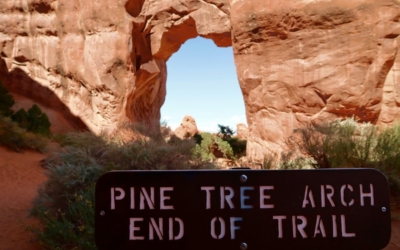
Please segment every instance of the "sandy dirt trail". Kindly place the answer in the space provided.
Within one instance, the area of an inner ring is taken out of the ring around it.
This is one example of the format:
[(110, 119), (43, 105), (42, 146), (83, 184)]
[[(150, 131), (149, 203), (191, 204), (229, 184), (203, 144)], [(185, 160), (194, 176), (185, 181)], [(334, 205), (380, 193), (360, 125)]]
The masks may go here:
[(41, 249), (39, 245), (34, 243), (30, 242), (32, 235), (25, 231), (23, 224), (27, 225), (38, 222), (33, 218), (29, 216), (29, 210), (32, 206), (32, 201), (36, 195), (38, 187), (46, 180), (43, 170), (40, 166), (40, 162), (46, 156), (37, 152), (27, 151), (23, 154), (10, 151), (4, 147), (0, 147), (0, 250), (32, 250)]

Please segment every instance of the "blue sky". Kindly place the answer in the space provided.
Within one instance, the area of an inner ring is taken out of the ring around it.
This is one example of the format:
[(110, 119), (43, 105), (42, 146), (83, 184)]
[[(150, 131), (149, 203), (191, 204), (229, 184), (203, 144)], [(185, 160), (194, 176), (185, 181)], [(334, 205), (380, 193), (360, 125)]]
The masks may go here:
[(167, 93), (165, 102), (161, 109), (161, 120), (167, 121), (167, 125), (174, 129), (178, 127), (185, 115), (191, 115), (196, 121), (197, 126), (199, 130), (204, 131), (214, 132), (218, 131), (218, 124), (227, 125), (236, 131), (236, 124), (240, 122), (246, 124), (244, 103), (238, 81), (234, 63), (232, 47), (226, 48), (220, 48), (215, 45), (212, 40), (198, 37), (189, 40), (168, 60), (167, 65), (168, 74), (167, 79)]

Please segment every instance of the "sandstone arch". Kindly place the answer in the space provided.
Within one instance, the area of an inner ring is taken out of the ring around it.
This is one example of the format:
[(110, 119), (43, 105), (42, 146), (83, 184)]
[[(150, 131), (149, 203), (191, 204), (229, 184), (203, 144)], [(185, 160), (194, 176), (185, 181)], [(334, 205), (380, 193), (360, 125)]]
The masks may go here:
[(224, 1), (215, 0), (209, 1), (189, 1), (185, 2), (173, 1), (168, 2), (156, 1), (147, 1), (143, 3), (140, 15), (128, 6), (136, 6), (133, 0), (126, 3), (127, 12), (133, 15), (133, 33), (132, 38), (133, 50), (132, 61), (135, 65), (136, 70), (135, 75), (135, 89), (128, 98), (127, 112), (127, 116), (132, 120), (146, 123), (153, 127), (158, 127), (160, 116), (160, 109), (165, 99), (166, 92), (165, 88), (167, 71), (166, 66), (166, 62), (172, 54), (176, 52), (180, 47), (184, 43), (189, 39), (199, 36), (206, 38), (212, 39), (217, 46), (224, 47), (231, 46), (231, 29), (228, 4)]
[[(400, 15), (399, 0), (292, 0), (288, 1), (270, 0), (262, 4), (256, 0), (106, 0), (92, 1), (70, 0), (5, 0), (0, 2), (0, 56), (6, 66), (2, 77), (17, 68), (41, 86), (52, 91), (74, 116), (78, 116), (92, 131), (97, 133), (104, 129), (112, 129), (126, 121), (143, 122), (154, 128), (159, 123), (160, 109), (165, 97), (166, 61), (186, 40), (198, 35), (213, 39), (218, 46), (233, 46), (238, 76), (244, 98), (249, 129), (248, 157), (260, 160), (269, 151), (278, 150), (284, 146), (285, 139), (294, 129), (308, 122), (315, 122), (354, 115), (362, 121), (368, 121), (383, 125), (390, 125), (400, 118), (400, 92), (399, 55)], [(10, 84), (18, 84), (18, 76), (14, 75)]]

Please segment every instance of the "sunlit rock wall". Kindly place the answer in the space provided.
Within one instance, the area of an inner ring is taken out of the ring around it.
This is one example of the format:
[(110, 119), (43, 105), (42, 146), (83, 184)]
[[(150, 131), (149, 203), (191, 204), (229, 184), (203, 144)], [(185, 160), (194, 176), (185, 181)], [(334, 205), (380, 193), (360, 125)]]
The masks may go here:
[(104, 129), (112, 129), (125, 122), (142, 122), (155, 129), (159, 125), (160, 109), (165, 99), (167, 74), (166, 61), (186, 40), (198, 36), (213, 39), (217, 46), (233, 46), (237, 72), (243, 94), (249, 130), (248, 139), (248, 157), (261, 160), (264, 155), (284, 148), (286, 140), (293, 130), (309, 122), (318, 122), (353, 116), (361, 122), (370, 122), (382, 125), (391, 125), (399, 118), (400, 102), (398, 39), (400, 32), (400, 13), (398, 0), (268, 0), (102, 0), (95, 1), (73, 0), (1, 0), (0, 5), (0, 77), (13, 90), (33, 97), (50, 106), (63, 107), (83, 121), (89, 129), (96, 133)]
[(400, 93), (399, 56), (400, 10), (398, 1), (386, 0), (350, 0), (317, 0), (265, 1), (261, 4), (255, 0), (231, 0), (232, 36), (236, 67), (245, 102), (250, 133), (248, 140), (248, 157), (260, 159), (269, 152), (281, 149), (285, 144), (287, 137), (297, 128), (309, 122), (322, 122), (345, 117), (353, 117), (361, 122), (369, 122), (382, 125), (389, 125), (400, 118)]

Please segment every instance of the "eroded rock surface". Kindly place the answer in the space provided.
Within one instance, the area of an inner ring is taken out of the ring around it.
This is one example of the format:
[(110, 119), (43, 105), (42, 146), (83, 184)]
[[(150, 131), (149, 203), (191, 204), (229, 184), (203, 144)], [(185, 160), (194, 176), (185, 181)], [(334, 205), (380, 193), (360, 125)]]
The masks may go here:
[(110, 130), (127, 121), (144, 123), (154, 128), (158, 128), (160, 117), (160, 109), (166, 96), (166, 61), (185, 41), (198, 35), (213, 39), (218, 46), (231, 46), (230, 34), (229, 5), (220, 0), (193, 1), (125, 0), (120, 1), (112, 0), (89, 1), (69, 0), (5, 0), (0, 2), (0, 76), (4, 83), (14, 91), (33, 97), (50, 106), (61, 100), (58, 108), (66, 107), (72, 114), (80, 118), (91, 131), (98, 133), (105, 129)]
[(236, 130), (237, 138), (241, 140), (247, 140), (249, 132), (248, 129), (247, 125), (242, 123), (238, 123), (237, 126)]
[(250, 159), (262, 159), (265, 154), (284, 148), (286, 138), (295, 129), (309, 122), (320, 122), (337, 118), (353, 116), (361, 122), (370, 122), (382, 125), (390, 125), (399, 119), (400, 93), (399, 76), (400, 64), (399, 51), (400, 17), (399, 0), (269, 0), (261, 2), (257, 0), (107, 0), (90, 1), (69, 0), (1, 0), (0, 5), (0, 72), (2, 80), (15, 91), (31, 96), (51, 106), (68, 109), (71, 114), (78, 117), (94, 132), (98, 133), (104, 129), (112, 129), (127, 121), (144, 123), (153, 128), (158, 128), (161, 108), (166, 94), (167, 60), (188, 39), (200, 36), (213, 39), (217, 46), (233, 46), (238, 76), (244, 97), (249, 128), (247, 154)]
[(246, 106), (249, 129), (248, 148), (247, 154), (251, 158), (262, 159), (263, 155), (282, 147), (287, 137), (293, 130), (309, 122), (321, 122), (344, 117), (354, 117), (361, 122), (370, 122), (380, 124), (392, 124), (399, 116), (400, 98), (399, 52), (400, 16), (399, 1), (385, 0), (369, 1), (365, 0), (349, 1), (340, 0), (300, 1), (270, 1), (262, 7), (257, 0), (232, 0), (231, 5), (232, 35), (236, 66)]
[(186, 115), (183, 119), (179, 127), (175, 129), (174, 133), (177, 137), (181, 139), (185, 139), (193, 137), (197, 132), (198, 134), (198, 130), (195, 119), (192, 117), (188, 115)]

